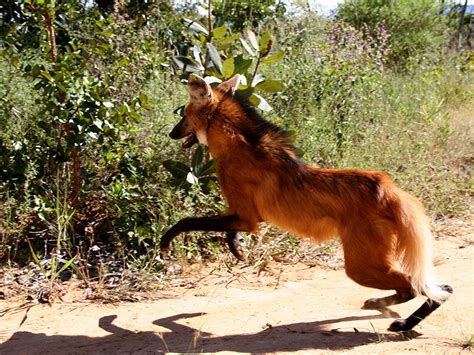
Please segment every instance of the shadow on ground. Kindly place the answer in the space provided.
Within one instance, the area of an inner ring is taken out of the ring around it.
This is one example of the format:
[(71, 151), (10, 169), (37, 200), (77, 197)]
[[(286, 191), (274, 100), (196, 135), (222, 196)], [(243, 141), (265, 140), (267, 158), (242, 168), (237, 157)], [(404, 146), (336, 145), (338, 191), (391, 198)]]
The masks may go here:
[(322, 350), (347, 350), (360, 346), (382, 340), (387, 341), (397, 341), (408, 340), (406, 336), (398, 334), (377, 334), (373, 332), (354, 331), (333, 331), (327, 330), (326, 325), (355, 320), (368, 320), (383, 317), (379, 316), (349, 317), (321, 321), (296, 323), (284, 325), (271, 326), (257, 333), (216, 336), (176, 322), (190, 318), (202, 316), (203, 312), (177, 315), (156, 320), (154, 324), (170, 330), (162, 333), (156, 332), (134, 332), (119, 327), (113, 324), (116, 315), (105, 316), (99, 319), (99, 327), (112, 334), (100, 337), (55, 335), (18, 331), (7, 341), (0, 345), (0, 354), (45, 353), (51, 354), (58, 353), (148, 353), (173, 352), (183, 353), (194, 352), (212, 352), (228, 351), (253, 353), (258, 352), (270, 353), (317, 349)]

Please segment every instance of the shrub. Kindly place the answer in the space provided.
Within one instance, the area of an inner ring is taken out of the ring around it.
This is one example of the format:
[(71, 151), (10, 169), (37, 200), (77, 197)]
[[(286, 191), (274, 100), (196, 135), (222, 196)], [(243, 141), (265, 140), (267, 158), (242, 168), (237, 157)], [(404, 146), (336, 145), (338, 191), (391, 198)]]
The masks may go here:
[(419, 61), (425, 56), (437, 57), (442, 51), (447, 42), (447, 23), (446, 18), (442, 13), (442, 8), (439, 2), (434, 0), (422, 0), (418, 1), (402, 0), (397, 1), (387, 0), (349, 0), (338, 5), (337, 12), (337, 17), (360, 30), (367, 36), (371, 36), (373, 32), (382, 27), (387, 31), (390, 50), (388, 57), (389, 63), (393, 66), (403, 68), (412, 61)]

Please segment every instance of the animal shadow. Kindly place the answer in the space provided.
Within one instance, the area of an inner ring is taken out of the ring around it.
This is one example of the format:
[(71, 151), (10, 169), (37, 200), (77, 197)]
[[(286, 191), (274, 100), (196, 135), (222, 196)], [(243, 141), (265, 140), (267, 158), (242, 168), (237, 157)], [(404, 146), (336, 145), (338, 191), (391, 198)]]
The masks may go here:
[[(381, 340), (388, 341), (400, 341), (410, 339), (403, 335), (397, 334), (377, 334), (373, 332), (359, 331), (355, 329), (348, 331), (328, 330), (325, 325), (348, 321), (382, 318), (383, 315), (374, 316), (350, 317), (311, 322), (303, 322), (274, 326), (269, 325), (261, 331), (256, 333), (247, 333), (219, 336), (182, 324), (183, 320), (204, 315), (204, 313), (189, 313), (176, 315), (155, 320), (153, 324), (163, 327), (170, 331), (160, 333), (151, 331), (141, 332), (136, 332), (116, 326), (112, 322), (118, 317), (114, 315), (105, 316), (99, 319), (99, 327), (111, 334), (104, 336), (93, 337), (85, 336), (50, 335), (18, 331), (8, 340), (0, 345), (0, 354), (57, 354), (71, 353), (80, 354), (155, 353), (176, 352), (180, 353), (234, 351), (232, 352), (269, 353), (295, 351), (309, 349), (340, 350), (347, 350)], [(410, 337), (419, 336), (414, 331)]]

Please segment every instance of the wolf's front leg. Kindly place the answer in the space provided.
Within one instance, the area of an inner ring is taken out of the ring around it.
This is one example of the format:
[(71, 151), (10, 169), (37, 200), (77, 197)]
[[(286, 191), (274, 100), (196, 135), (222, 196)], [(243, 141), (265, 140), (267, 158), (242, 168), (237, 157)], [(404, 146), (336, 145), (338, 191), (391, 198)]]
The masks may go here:
[(171, 241), (179, 234), (183, 232), (196, 231), (208, 231), (227, 232), (227, 242), (232, 253), (235, 256), (240, 260), (246, 260), (237, 238), (237, 232), (242, 231), (253, 231), (255, 228), (255, 223), (251, 223), (243, 220), (235, 215), (223, 215), (225, 216), (202, 217), (191, 217), (185, 218), (176, 223), (173, 227), (166, 232), (161, 239), (160, 243), (160, 247), (162, 255), (167, 255)]

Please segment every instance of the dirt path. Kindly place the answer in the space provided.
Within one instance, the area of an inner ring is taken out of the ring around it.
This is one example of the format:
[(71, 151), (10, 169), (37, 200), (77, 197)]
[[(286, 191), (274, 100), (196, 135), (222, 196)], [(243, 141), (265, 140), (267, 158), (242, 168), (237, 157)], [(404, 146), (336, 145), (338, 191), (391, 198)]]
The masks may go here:
[[(72, 292), (63, 303), (33, 306), (28, 312), (7, 301), (3, 301), (0, 310), (9, 310), (0, 319), (0, 354), (45, 353), (136, 353), (179, 352), (300, 352), (351, 351), (367, 353), (398, 353), (402, 352), (447, 353), (470, 352), (462, 347), (474, 333), (474, 239), (470, 223), (461, 237), (453, 235), (450, 229), (442, 230), (435, 244), (438, 276), (452, 285), (455, 291), (449, 301), (417, 327), (411, 338), (385, 331), (392, 320), (374, 311), (359, 309), (365, 299), (389, 293), (360, 287), (348, 279), (342, 270), (324, 270), (303, 265), (272, 264), (273, 272), (257, 275), (251, 268), (235, 267), (232, 271), (208, 269), (193, 273), (178, 281), (181, 285), (164, 292), (158, 300), (138, 303), (122, 303), (107, 305), (78, 301), (79, 294)], [(391, 308), (405, 317), (422, 303), (422, 298)]]

